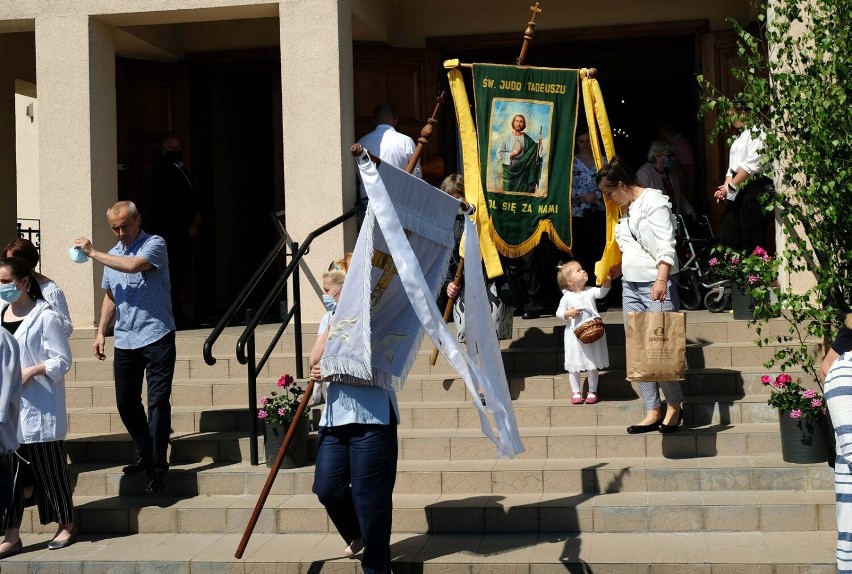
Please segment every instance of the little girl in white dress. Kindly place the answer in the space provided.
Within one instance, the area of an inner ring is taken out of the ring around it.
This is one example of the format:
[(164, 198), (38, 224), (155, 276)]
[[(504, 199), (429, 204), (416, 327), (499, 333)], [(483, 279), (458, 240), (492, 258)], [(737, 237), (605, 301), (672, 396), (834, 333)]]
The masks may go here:
[[(609, 366), (607, 343), (605, 334), (599, 339), (591, 343), (581, 343), (574, 334), (574, 329), (584, 321), (594, 317), (599, 317), (596, 306), (596, 299), (603, 299), (610, 290), (611, 280), (608, 275), (601, 287), (585, 287), (589, 276), (578, 262), (574, 260), (557, 266), (557, 281), (563, 292), (555, 317), (564, 319), (567, 323), (564, 336), (565, 360), (564, 366), (567, 372), (572, 392), (571, 404), (594, 404), (598, 402), (598, 370)], [(588, 393), (584, 400), (580, 383), (580, 371), (587, 371)]]

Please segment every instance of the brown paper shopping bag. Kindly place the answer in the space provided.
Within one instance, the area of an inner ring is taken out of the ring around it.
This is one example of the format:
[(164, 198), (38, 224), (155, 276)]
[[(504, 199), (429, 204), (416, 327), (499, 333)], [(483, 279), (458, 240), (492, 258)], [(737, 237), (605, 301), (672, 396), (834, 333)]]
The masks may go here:
[(634, 382), (651, 381), (668, 381), (683, 380), (686, 362), (685, 312), (644, 312), (632, 311), (627, 313), (626, 338), (626, 351), (627, 379)]

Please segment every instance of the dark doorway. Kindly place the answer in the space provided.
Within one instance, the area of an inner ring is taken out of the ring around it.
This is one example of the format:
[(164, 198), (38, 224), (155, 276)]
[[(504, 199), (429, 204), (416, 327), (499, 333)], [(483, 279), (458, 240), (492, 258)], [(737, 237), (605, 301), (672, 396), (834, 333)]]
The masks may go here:
[[(277, 236), (271, 215), (277, 210), (284, 210), (280, 62), (277, 50), (254, 52), (188, 56), (188, 73), (192, 105), (193, 159), (196, 186), (203, 201), (203, 228), (195, 258), (199, 281), (196, 291), (202, 322), (211, 323), (229, 306), (276, 242)], [(254, 291), (247, 305), (254, 308), (269, 291), (274, 277), (270, 277)]]
[[(191, 55), (180, 63), (163, 63), (117, 57), (118, 170), (119, 198), (135, 200), (144, 219), (149, 207), (149, 181), (152, 167), (160, 156), (163, 135), (176, 133), (183, 143), (184, 160), (192, 179), (203, 221), (193, 247), (193, 271), (181, 297), (188, 316), (202, 325), (216, 323), (278, 239), (271, 213), (284, 209), (280, 61), (277, 49)], [(267, 292), (269, 284), (262, 284), (248, 304), (254, 307)]]

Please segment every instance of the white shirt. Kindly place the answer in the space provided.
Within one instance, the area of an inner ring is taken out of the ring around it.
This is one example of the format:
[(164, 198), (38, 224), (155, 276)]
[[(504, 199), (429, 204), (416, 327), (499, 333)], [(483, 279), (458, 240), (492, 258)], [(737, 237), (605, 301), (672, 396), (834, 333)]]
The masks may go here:
[[(414, 140), (408, 136), (397, 132), (392, 125), (385, 124), (379, 124), (373, 131), (363, 136), (358, 142), (371, 153), (385, 162), (405, 171), (416, 147)], [(412, 174), (422, 179), (422, 172), (419, 160)], [(359, 194), (362, 198), (366, 196), (361, 185)]]
[[(765, 166), (762, 151), (764, 144), (765, 134), (755, 129), (747, 128), (738, 136), (731, 146), (729, 154), (729, 167), (728, 174), (732, 177), (737, 173), (739, 169), (743, 169), (750, 176), (764, 172)], [(727, 192), (727, 199), (732, 202), (735, 199), (738, 192)]]
[(44, 300), (48, 302), (53, 310), (60, 316), (67, 336), (70, 336), (73, 331), (73, 324), (70, 317), (70, 313), (66, 299), (63, 291), (52, 279), (40, 285)]
[(622, 253), (622, 272), (624, 280), (636, 282), (653, 282), (657, 277), (657, 265), (661, 262), (671, 265), (670, 274), (678, 273), (679, 267), (675, 246), (675, 226), (674, 219), (668, 199), (660, 190), (647, 188), (629, 205), (627, 216), (621, 218), (616, 227), (616, 240)]
[(21, 352), (21, 368), (44, 363), (46, 371), (44, 375), (36, 376), (24, 385), (20, 403), (21, 407), (18, 437), (21, 443), (37, 443), (63, 440), (67, 433), (67, 420), (65, 400), (65, 384), (64, 375), (71, 369), (72, 353), (60, 316), (43, 300), (37, 300), (35, 307), (25, 318), (14, 334)]

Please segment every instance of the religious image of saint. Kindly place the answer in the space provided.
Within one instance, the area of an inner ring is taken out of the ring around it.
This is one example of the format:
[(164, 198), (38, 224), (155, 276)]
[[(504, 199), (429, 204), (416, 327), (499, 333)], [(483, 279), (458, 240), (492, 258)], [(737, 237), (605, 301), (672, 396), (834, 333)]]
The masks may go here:
[(511, 121), (511, 132), (506, 134), (500, 139), (497, 149), (497, 157), (502, 167), (501, 177), (503, 190), (511, 192), (532, 193), (537, 193), (541, 175), (544, 151), (543, 140), (540, 132), (537, 139), (533, 139), (525, 132), (527, 123), (525, 115), (515, 114)]

